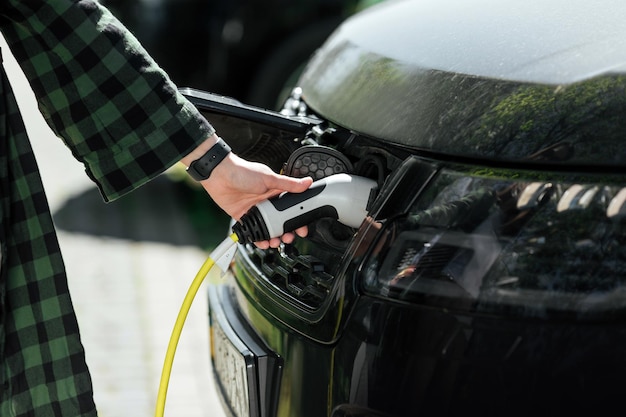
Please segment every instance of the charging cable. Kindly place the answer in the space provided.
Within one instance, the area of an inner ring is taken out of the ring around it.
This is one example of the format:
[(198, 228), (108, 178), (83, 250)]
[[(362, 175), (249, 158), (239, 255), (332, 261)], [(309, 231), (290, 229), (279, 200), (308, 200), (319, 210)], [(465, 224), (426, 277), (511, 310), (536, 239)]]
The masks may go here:
[(194, 298), (203, 281), (214, 265), (218, 265), (224, 272), (232, 259), (236, 250), (236, 244), (239, 240), (235, 232), (222, 242), (209, 256), (205, 261), (196, 275), (190, 286), (184, 299), (173, 329), (167, 349), (161, 376), (156, 405), (155, 417), (163, 417), (168, 387), (176, 349), (181, 335), (184, 324)]

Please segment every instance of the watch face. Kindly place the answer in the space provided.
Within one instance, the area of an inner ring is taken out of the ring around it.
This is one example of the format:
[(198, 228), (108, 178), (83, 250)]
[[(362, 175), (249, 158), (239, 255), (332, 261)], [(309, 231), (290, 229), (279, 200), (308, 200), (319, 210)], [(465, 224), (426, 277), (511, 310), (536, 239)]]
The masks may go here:
[(197, 181), (207, 180), (215, 167), (231, 152), (231, 148), (220, 138), (202, 157), (192, 162), (188, 168), (187, 171), (192, 178)]

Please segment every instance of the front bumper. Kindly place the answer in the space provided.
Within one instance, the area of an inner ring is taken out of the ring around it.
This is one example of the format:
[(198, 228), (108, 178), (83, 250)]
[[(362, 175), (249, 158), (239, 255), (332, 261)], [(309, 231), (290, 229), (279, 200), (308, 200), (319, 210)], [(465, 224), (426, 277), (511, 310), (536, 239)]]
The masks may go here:
[(225, 285), (211, 285), (209, 289), (209, 307), (211, 360), (220, 398), (227, 412), (234, 417), (267, 417), (275, 415), (283, 363), (282, 358), (268, 348), (240, 317), (235, 307), (230, 288)]

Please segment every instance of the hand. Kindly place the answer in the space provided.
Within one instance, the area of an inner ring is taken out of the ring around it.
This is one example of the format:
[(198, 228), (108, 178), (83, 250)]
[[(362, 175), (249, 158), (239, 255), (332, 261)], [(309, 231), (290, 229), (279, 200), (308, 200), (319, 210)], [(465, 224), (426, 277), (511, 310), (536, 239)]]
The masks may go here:
[[(209, 179), (199, 182), (217, 205), (235, 220), (239, 220), (251, 207), (264, 200), (279, 194), (284, 191), (297, 193), (302, 192), (309, 188), (313, 182), (312, 178), (295, 178), (277, 174), (264, 164), (244, 160), (231, 152), (213, 171)], [(290, 243), (295, 239), (295, 234), (302, 237), (306, 236), (309, 229), (305, 226), (296, 230), (292, 233), (286, 233), (281, 237), (255, 243), (257, 247), (264, 249), (271, 247), (278, 247), (281, 242)], [(188, 162), (184, 158), (183, 163)]]

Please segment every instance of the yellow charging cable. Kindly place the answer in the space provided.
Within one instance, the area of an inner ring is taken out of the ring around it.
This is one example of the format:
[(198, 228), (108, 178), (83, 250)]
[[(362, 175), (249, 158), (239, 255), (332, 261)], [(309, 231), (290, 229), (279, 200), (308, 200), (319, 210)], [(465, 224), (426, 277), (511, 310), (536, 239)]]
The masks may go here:
[[(173, 329), (167, 349), (161, 376), (156, 406), (155, 417), (163, 417), (168, 387), (176, 349), (181, 335), (184, 324), (194, 298), (204, 279), (209, 272), (216, 263), (224, 268), (219, 262), (225, 255), (230, 254), (233, 247), (238, 240), (237, 235), (233, 233), (220, 244), (209, 256), (205, 261), (196, 275), (184, 299)], [(230, 258), (226, 260), (230, 263)]]

